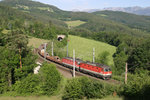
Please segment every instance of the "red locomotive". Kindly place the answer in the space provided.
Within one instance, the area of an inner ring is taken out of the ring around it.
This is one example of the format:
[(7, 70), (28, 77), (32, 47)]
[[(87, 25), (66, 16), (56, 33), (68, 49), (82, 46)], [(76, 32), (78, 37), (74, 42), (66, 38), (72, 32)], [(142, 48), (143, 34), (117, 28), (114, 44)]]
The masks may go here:
[[(100, 77), (104, 79), (110, 79), (112, 75), (112, 71), (111, 71), (110, 67), (102, 64), (97, 63), (85, 62), (79, 59), (75, 59), (75, 69), (78, 71), (92, 75), (97, 76), (95, 77)], [(69, 57), (65, 57), (61, 59), (57, 56), (49, 56), (48, 52), (47, 54), (46, 52), (46, 59), (62, 65), (70, 68), (73, 68), (73, 58)], [(38, 53), (42, 56), (44, 57), (43, 46), (42, 44), (39, 48)]]

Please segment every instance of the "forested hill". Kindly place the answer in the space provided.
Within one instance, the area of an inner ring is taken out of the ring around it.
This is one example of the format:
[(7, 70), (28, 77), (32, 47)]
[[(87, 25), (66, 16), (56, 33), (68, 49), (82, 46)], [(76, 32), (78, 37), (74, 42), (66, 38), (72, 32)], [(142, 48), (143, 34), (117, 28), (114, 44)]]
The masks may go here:
[(19, 33), (20, 33), (36, 37), (40, 38), (49, 39), (56, 38), (57, 36), (57, 34), (67, 34), (66, 30), (67, 29), (56, 26), (53, 24), (49, 22), (50, 23), (45, 24), (38, 20), (32, 16), (28, 15), (28, 14), (12, 8), (4, 5), (0, 4), (0, 29), (2, 32), (3, 33), (8, 33), (12, 31), (19, 31)]
[(42, 3), (29, 0), (2, 0), (1, 3), (1, 4), (13, 7), (15, 9), (17, 9), (28, 14), (29, 15), (30, 15), (39, 20), (45, 23), (52, 22), (56, 24), (56, 25), (63, 26), (67, 26), (63, 21), (59, 20), (64, 15), (62, 14), (66, 12), (59, 9), (56, 7), (50, 5), (42, 4)]
[(142, 31), (138, 29), (139, 30), (133, 29), (124, 24), (113, 21), (109, 19), (104, 18), (100, 16), (100, 17), (96, 15), (88, 13), (82, 12), (73, 12), (65, 11), (61, 10), (56, 7), (50, 5), (44, 4), (37, 2), (29, 0), (4, 0), (0, 3), (3, 4), (4, 6), (4, 4), (12, 7), (15, 9), (21, 10), (21, 11), (26, 13), (39, 20), (40, 21), (45, 22), (43, 23), (51, 22), (58, 26), (68, 27), (67, 26), (64, 22), (65, 21), (69, 21), (80, 20), (85, 22), (85, 23), (77, 27), (78, 30), (74, 30), (78, 33), (78, 31), (83, 32), (89, 34), (87, 33), (88, 31), (90, 35), (91, 33), (92, 32), (100, 32), (102, 31), (120, 34), (128, 34), (139, 37), (144, 36), (148, 37), (147, 36), (147, 32)]
[(122, 12), (116, 11), (100, 11), (92, 13), (100, 17), (104, 17), (104, 18), (112, 20), (118, 22), (122, 23), (132, 28), (136, 29), (140, 29), (144, 31), (150, 32), (150, 27), (149, 29), (150, 23), (150, 16), (141, 16), (129, 13)]

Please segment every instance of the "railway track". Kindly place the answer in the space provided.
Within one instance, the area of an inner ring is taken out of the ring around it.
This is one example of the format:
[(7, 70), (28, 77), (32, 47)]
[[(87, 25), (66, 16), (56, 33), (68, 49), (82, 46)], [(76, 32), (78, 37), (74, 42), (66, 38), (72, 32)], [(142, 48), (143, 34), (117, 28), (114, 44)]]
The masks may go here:
[[(39, 57), (37, 61), (43, 63), (45, 61), (49, 63), (55, 64), (57, 69), (64, 77), (68, 78), (72, 78), (73, 77), (72, 73), (72, 69), (67, 68), (62, 65), (55, 63), (46, 59), (39, 55), (37, 51), (35, 50), (34, 54), (35, 53), (37, 56), (38, 54), (38, 58)], [(86, 76), (99, 81), (106, 82), (112, 84), (119, 84), (117, 85), (121, 84), (121, 82), (116, 80), (111, 79), (107, 80), (102, 80), (104, 79), (97, 78), (93, 76), (79, 72), (76, 71), (75, 73), (76, 77), (85, 76)]]

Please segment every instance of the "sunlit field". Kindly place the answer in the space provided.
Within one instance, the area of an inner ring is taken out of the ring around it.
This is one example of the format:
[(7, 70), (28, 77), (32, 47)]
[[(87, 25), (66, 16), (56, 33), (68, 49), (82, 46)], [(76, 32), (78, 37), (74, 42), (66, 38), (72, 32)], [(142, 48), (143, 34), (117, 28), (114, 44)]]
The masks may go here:
[(98, 54), (104, 53), (102, 52), (107, 51), (108, 51), (110, 55), (109, 56), (109, 65), (112, 65), (113, 63), (113, 59), (112, 55), (116, 52), (116, 47), (110, 45), (102, 42), (97, 41), (84, 38), (76, 36), (70, 35), (69, 36), (69, 56), (72, 57), (73, 53), (73, 49), (75, 49), (76, 55), (76, 57), (85, 60), (83, 61), (89, 60), (87, 61), (92, 61), (93, 57), (92, 59), (93, 55), (93, 48), (95, 48), (95, 55), (97, 58)]
[(69, 27), (76, 27), (82, 24), (85, 24), (86, 22), (78, 20), (74, 21), (65, 21), (65, 22), (68, 26)]

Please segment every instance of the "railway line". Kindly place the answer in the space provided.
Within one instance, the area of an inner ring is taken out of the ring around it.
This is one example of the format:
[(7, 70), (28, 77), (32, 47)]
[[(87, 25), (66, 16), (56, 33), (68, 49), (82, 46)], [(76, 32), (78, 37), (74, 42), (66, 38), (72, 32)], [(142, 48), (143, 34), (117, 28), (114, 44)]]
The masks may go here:
[[(49, 63), (55, 64), (57, 69), (64, 77), (68, 78), (72, 78), (73, 76), (72, 72), (73, 74), (72, 69), (67, 68), (62, 65), (55, 63), (44, 58), (40, 55), (38, 53), (36, 49), (35, 48), (35, 52), (34, 52), (37, 56), (38, 54), (38, 60), (36, 61), (43, 63), (45, 61)], [(86, 76), (93, 79), (103, 82), (106, 82), (112, 84), (119, 84), (117, 85), (121, 84), (121, 82), (116, 80), (111, 79), (107, 80), (102, 80), (104, 79), (97, 78), (93, 76), (86, 74), (76, 71), (75, 73), (76, 77), (85, 76)]]

